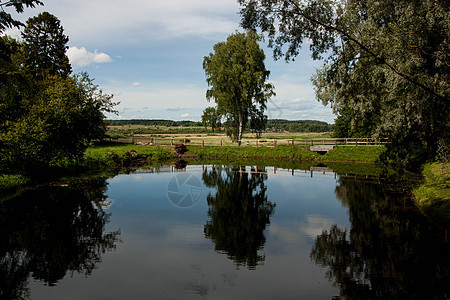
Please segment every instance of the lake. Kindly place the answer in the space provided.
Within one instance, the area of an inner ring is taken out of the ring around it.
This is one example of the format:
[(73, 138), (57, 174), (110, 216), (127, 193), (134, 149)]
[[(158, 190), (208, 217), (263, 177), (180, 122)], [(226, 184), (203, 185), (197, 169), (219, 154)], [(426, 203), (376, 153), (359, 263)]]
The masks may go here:
[(112, 177), (85, 176), (74, 179), (65, 184), (44, 185), (23, 191), (0, 203), (0, 283), (1, 299), (289, 299), (448, 299), (450, 293), (448, 227), (423, 216), (405, 196), (402, 187), (380, 177), (337, 174), (328, 168), (290, 169), (271, 167), (208, 165), (189, 165), (180, 169), (173, 166), (151, 167)]

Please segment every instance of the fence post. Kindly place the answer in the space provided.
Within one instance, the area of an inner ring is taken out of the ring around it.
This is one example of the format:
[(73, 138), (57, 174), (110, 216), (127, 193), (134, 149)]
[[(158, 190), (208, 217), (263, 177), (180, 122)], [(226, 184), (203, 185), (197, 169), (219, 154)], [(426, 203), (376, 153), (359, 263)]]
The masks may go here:
[(305, 148), (307, 145), (307, 140), (305, 138)]
[(202, 140), (202, 147), (204, 147), (204, 140)]
[(369, 145), (368, 138), (366, 140), (366, 145), (368, 146)]
[(355, 138), (355, 146), (357, 146), (358, 145), (357, 138)]
[(258, 148), (258, 140), (256, 140), (256, 148)]
[(292, 139), (292, 146), (294, 146), (294, 139)]
[(276, 143), (277, 144), (275, 139), (274, 142), (274, 147), (276, 147)]
[(150, 143), (153, 144), (154, 144), (154, 139), (152, 137)]
[(313, 139), (311, 139), (311, 146), (313, 146)]
[(334, 145), (337, 146), (337, 139), (334, 140)]
[(184, 145), (186, 145), (186, 138), (184, 138)]
[(221, 138), (220, 142), (220, 146), (223, 147), (223, 140)]

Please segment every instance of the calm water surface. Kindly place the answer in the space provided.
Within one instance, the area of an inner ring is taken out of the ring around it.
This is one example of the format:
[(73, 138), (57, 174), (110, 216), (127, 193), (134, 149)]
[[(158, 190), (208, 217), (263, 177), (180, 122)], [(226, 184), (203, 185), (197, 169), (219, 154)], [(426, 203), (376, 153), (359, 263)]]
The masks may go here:
[(407, 201), (399, 200), (399, 194), (388, 192), (387, 184), (379, 184), (377, 179), (340, 176), (333, 173), (253, 167), (200, 166), (178, 170), (168, 167), (144, 170), (107, 179), (100, 177), (79, 178), (65, 186), (58, 185), (29, 190), (0, 204), (1, 236), (0, 280), (1, 298), (58, 299), (449, 299), (449, 265), (446, 227), (431, 222), (416, 211)]

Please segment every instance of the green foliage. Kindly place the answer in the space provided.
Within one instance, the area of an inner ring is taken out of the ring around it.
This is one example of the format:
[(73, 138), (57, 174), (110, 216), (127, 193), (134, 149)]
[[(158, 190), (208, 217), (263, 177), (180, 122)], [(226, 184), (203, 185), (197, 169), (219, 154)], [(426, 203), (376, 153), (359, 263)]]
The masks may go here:
[(20, 186), (24, 186), (26, 184), (30, 182), (30, 179), (21, 175), (0, 175), (0, 191), (3, 191), (15, 188)]
[(23, 26), (21, 22), (12, 18), (11, 14), (6, 12), (4, 9), (5, 8), (13, 7), (17, 13), (23, 13), (24, 7), (28, 7), (33, 8), (37, 5), (43, 5), (42, 1), (36, 0), (9, 0), (3, 1), (0, 1), (0, 32), (4, 31), (7, 28)]
[(313, 79), (318, 99), (325, 104), (331, 104), (335, 113), (344, 119), (337, 123), (339, 131), (349, 134), (348, 129), (355, 129), (359, 134), (359, 127), (369, 125), (367, 134), (377, 137), (388, 137), (391, 141), (388, 147), (387, 157), (401, 166), (407, 166), (424, 158), (433, 159), (436, 154), (439, 140), (443, 139), (449, 144), (450, 119), (449, 93), (450, 89), (449, 72), (449, 1), (432, 1), (412, 0), (390, 1), (350, 0), (342, 1), (308, 0), (303, 2), (283, 0), (239, 0), (242, 7), (242, 23), (245, 28), (258, 28), (269, 34), (269, 45), (273, 47), (275, 58), (285, 57), (288, 61), (298, 54), (303, 42), (309, 40), (313, 59), (325, 58), (326, 65), (316, 73)]
[(161, 126), (172, 127), (176, 126), (191, 127), (195, 127), (202, 126), (202, 122), (188, 121), (176, 121), (172, 120), (154, 119), (133, 119), (129, 120), (108, 120), (106, 121), (107, 125), (116, 126), (132, 125), (153, 126)]
[(42, 79), (49, 75), (57, 75), (63, 78), (67, 78), (71, 72), (71, 66), (66, 55), (67, 45), (69, 38), (63, 34), (64, 30), (60, 23), (59, 19), (53, 15), (47, 12), (42, 12), (38, 16), (28, 19), (26, 26), (22, 34), (24, 42), (24, 49), (25, 63), (26, 67), (33, 76), (38, 79)]
[[(161, 147), (154, 147), (124, 144), (106, 144), (102, 145), (97, 145), (86, 149), (84, 156), (84, 161), (80, 165), (93, 168), (101, 167), (116, 166), (117, 164), (121, 164), (126, 160), (129, 153), (135, 151), (137, 155), (136, 159), (141, 161), (152, 160), (167, 160), (175, 158), (169, 148)], [(114, 158), (118, 158), (118, 160)]]
[(214, 133), (215, 129), (220, 128), (221, 124), (221, 116), (218, 112), (214, 107), (208, 107), (203, 111), (202, 120), (202, 124), (206, 129), (209, 125)]
[(7, 37), (0, 37), (0, 170), (5, 173), (37, 174), (44, 168), (72, 163), (80, 160), (91, 140), (104, 138), (106, 129), (103, 112), (113, 112), (112, 96), (102, 93), (86, 73), (69, 76), (71, 69), (65, 53), (67, 39), (57, 18), (47, 13), (42, 13), (38, 17), (30, 19), (24, 32), (24, 45)]
[(258, 42), (261, 38), (254, 31), (249, 31), (246, 33), (236, 33), (229, 36), (226, 42), (217, 43), (214, 47), (214, 53), (210, 53), (209, 56), (204, 57), (203, 66), (207, 78), (206, 80), (210, 88), (207, 92), (206, 96), (209, 101), (214, 100), (217, 105), (217, 113), (225, 118), (225, 126), (227, 135), (229, 136), (240, 145), (244, 128), (245, 128), (249, 118), (255, 119), (254, 124), (260, 131), (265, 120), (263, 116), (267, 100), (275, 94), (273, 85), (266, 82), (270, 73), (265, 67), (264, 61), (265, 57), (263, 50), (259, 47)]
[(266, 127), (270, 130), (275, 131), (301, 132), (329, 132), (333, 130), (333, 127), (334, 126), (322, 121), (310, 120), (295, 120), (273, 119), (268, 119)]
[(419, 206), (427, 213), (442, 219), (450, 220), (450, 165), (444, 162), (426, 163), (422, 173), (425, 179), (425, 182), (417, 188), (413, 190), (414, 197)]
[(338, 116), (335, 120), (334, 129), (334, 137), (339, 138), (349, 138), (353, 137), (357, 138), (364, 137), (371, 137), (374, 133), (376, 123), (372, 117), (360, 118), (356, 117), (355, 114), (350, 107), (347, 105), (341, 109), (337, 112)]

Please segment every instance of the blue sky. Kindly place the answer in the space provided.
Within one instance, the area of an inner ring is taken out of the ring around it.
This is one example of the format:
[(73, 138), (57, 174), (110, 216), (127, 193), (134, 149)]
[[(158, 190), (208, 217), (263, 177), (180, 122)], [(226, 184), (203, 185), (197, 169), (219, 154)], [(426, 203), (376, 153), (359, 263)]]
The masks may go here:
[[(205, 97), (207, 86), (202, 65), (203, 57), (212, 52), (214, 44), (226, 40), (227, 36), (239, 29), (239, 6), (236, 0), (131, 0), (127, 1), (93, 0), (62, 1), (58, 0), (43, 0), (45, 6), (32, 9), (26, 9), (25, 13), (16, 17), (22, 21), (43, 11), (48, 11), (59, 18), (66, 34), (70, 37), (68, 54), (74, 72), (87, 71), (104, 92), (114, 95), (114, 101), (121, 101), (117, 108), (119, 115), (107, 115), (111, 119), (127, 119), (136, 118), (186, 120), (200, 120), (203, 109), (214, 104), (207, 101)], [(325, 107), (315, 99), (310, 77), (322, 63), (311, 59), (307, 43), (295, 62), (285, 63), (285, 60), (273, 61), (272, 52), (263, 42), (261, 45), (266, 54), (266, 68), (272, 72), (269, 81), (275, 85), (277, 96), (271, 99), (268, 105), (268, 118), (281, 118), (293, 120), (321, 120), (333, 124), (334, 117), (329, 106)], [(10, 36), (20, 36), (17, 29), (6, 31)]]

